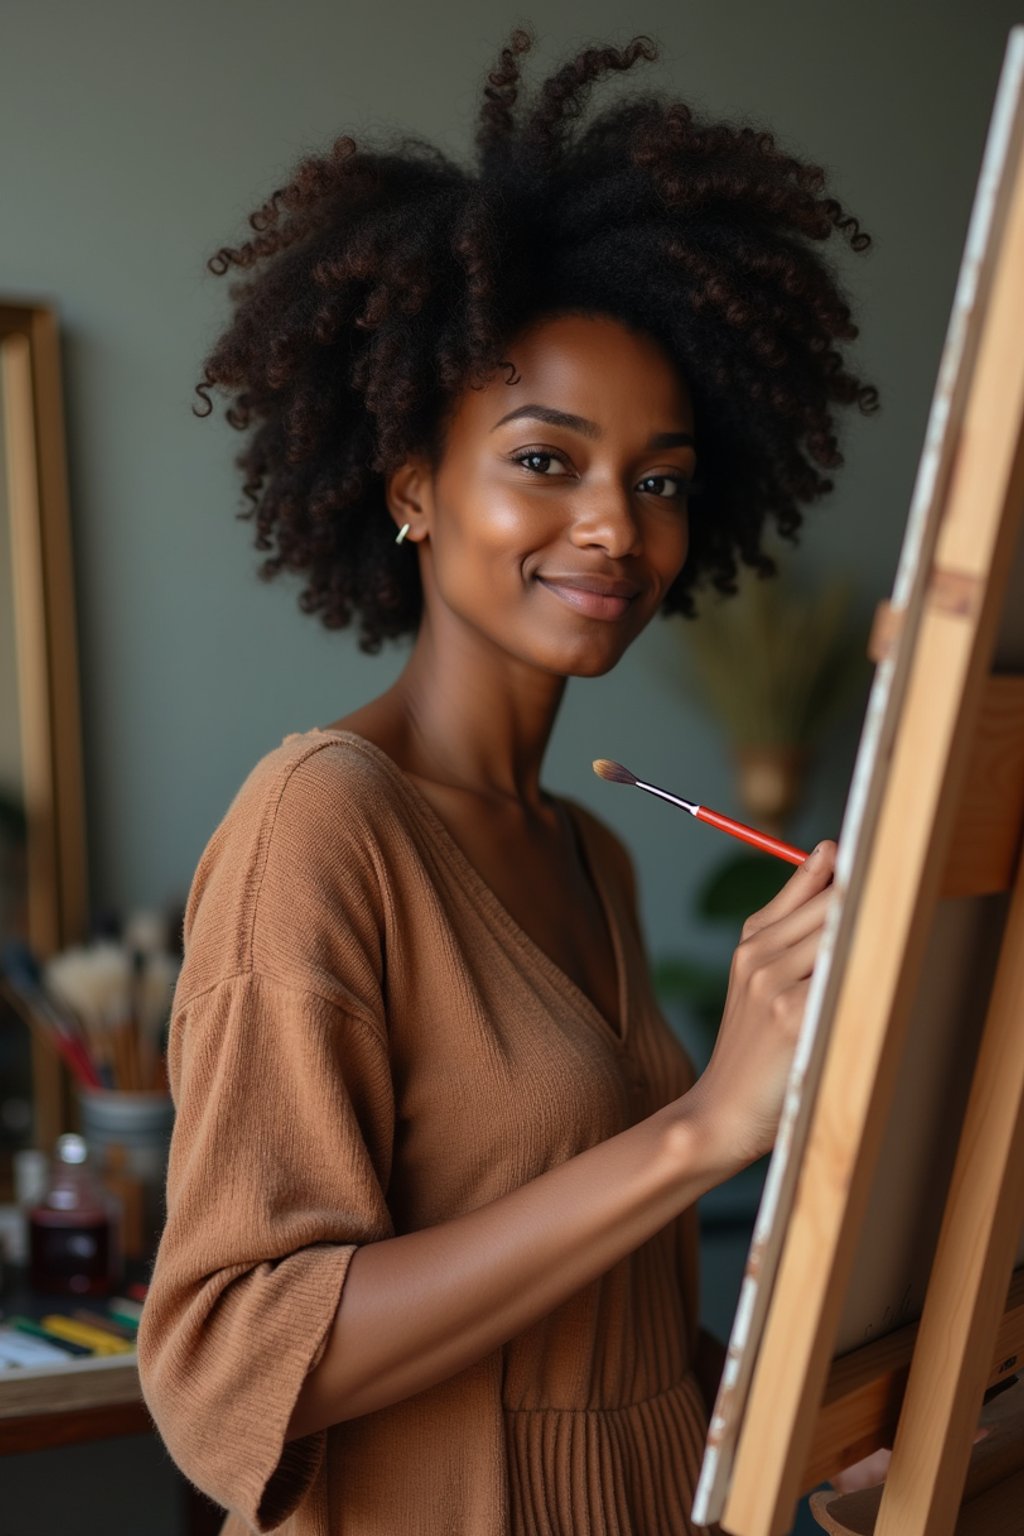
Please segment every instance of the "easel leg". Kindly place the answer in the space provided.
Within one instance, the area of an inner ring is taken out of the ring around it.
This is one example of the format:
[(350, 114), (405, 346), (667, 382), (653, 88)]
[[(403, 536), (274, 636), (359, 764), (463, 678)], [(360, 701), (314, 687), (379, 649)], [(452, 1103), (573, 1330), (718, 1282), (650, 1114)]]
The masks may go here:
[(1024, 1215), (1024, 857), (1019, 862), (1007, 924), (908, 1383), (874, 1536), (952, 1536), (961, 1502), (968, 1461)]

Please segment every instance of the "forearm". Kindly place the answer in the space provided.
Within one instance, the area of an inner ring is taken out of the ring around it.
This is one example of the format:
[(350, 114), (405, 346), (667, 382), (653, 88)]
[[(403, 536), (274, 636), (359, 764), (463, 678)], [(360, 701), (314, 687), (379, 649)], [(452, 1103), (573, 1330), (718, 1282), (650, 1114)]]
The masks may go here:
[(304, 1384), (288, 1427), (287, 1439), (385, 1407), (449, 1378), (532, 1325), (647, 1240), (729, 1173), (718, 1166), (698, 1117), (684, 1098), (481, 1208), (429, 1228), (359, 1247), (353, 1258), (324, 1353)]

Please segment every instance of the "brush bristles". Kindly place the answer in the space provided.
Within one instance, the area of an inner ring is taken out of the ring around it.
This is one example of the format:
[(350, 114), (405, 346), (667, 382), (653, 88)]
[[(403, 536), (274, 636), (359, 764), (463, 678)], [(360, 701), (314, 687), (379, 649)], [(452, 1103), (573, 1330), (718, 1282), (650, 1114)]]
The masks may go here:
[(593, 771), (604, 780), (634, 785), (638, 783), (636, 776), (621, 764), (611, 760), (601, 759), (592, 761)]

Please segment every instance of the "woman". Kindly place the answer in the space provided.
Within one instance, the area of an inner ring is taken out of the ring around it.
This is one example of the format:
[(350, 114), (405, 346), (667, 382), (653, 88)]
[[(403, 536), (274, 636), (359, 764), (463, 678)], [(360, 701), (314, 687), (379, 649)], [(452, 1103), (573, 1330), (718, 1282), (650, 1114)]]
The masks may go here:
[(528, 32), (515, 30), (487, 84), (473, 175), (417, 141), (370, 153), (343, 137), (252, 216), (253, 240), (212, 260), (214, 271), (255, 268), (199, 385), (234, 391), (230, 421), (256, 430), (240, 458), (267, 572), (303, 571), (303, 606), (334, 628), (360, 616), (362, 649), (413, 634), (411, 656), (393, 688), (328, 726), (291, 734), (253, 768), (203, 854), (190, 892), (168, 1055), (177, 1111), (168, 1182), (168, 1213), (138, 1340), (143, 1393), (183, 1472), (230, 1511), (224, 1532), (441, 1534), (684, 1533), (721, 1356), (697, 1325), (696, 1198), (770, 1149), (828, 895), (835, 845), (825, 842), (742, 932), (714, 1056), (700, 1079), (658, 1010), (647, 969), (629, 853), (601, 819), (541, 787), (541, 763), (568, 677), (604, 675), (657, 613), (688, 613), (700, 578), (731, 591), (737, 559), (770, 570), (759, 541), (767, 518), (792, 535), (804, 503), (832, 488), (816, 467), (838, 465), (831, 403), (873, 408), (876, 393), (844, 370), (836, 341), (857, 335), (833, 276), (811, 245), (840, 229), (859, 250), (869, 242), (823, 189), (823, 172), (782, 155), (768, 134), (699, 119), (683, 104), (633, 96), (570, 137), (584, 93), (601, 74), (656, 55), (648, 39), (584, 52), (549, 77), (521, 124), (513, 113)]

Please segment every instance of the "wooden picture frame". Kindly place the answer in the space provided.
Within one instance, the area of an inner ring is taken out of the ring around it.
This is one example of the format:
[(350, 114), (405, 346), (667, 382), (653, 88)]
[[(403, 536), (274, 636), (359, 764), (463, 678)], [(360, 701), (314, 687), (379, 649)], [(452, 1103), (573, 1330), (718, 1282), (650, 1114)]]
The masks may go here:
[[(43, 302), (0, 299), (0, 386), (5, 477), (4, 493), (9, 530), (0, 530), (10, 540), (22, 788), (27, 827), (27, 942), (40, 960), (85, 937), (87, 923), (86, 851), (81, 727), (71, 533), (68, 498), (59, 326), (55, 307)], [(48, 1151), (70, 1120), (66, 1075), (49, 1043), (33, 1035), (32, 1052), (35, 1143)]]

